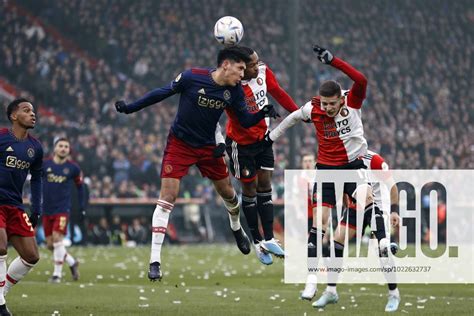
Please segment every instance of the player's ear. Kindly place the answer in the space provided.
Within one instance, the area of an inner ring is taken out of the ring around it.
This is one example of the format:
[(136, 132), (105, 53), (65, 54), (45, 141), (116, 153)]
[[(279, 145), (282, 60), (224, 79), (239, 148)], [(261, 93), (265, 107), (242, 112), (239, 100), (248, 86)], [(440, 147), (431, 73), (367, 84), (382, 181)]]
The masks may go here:
[(345, 99), (344, 96), (342, 96), (340, 97), (341, 101), (341, 105), (342, 107), (345, 103)]

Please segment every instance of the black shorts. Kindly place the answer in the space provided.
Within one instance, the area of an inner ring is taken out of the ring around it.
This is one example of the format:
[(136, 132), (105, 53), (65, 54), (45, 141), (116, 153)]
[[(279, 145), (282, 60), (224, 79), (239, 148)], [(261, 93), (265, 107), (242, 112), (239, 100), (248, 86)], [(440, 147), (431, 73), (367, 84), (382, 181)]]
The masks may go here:
[(233, 176), (241, 181), (246, 182), (253, 181), (256, 177), (258, 169), (273, 171), (274, 169), (274, 158), (272, 146), (264, 146), (259, 142), (247, 145), (240, 145), (228, 137), (226, 139), (226, 150), (230, 160), (230, 169)]
[[(336, 205), (335, 187), (333, 183), (323, 183), (321, 197), (322, 195), (322, 205), (332, 208)], [(366, 169), (366, 167), (361, 159), (357, 159), (350, 163), (344, 165), (338, 166), (333, 166), (325, 165), (317, 163), (315, 168), (319, 170), (349, 169), (353, 170), (362, 169)], [(344, 194), (348, 196), (352, 200), (353, 200), (352, 196), (357, 187), (357, 183), (345, 183), (343, 190)], [(317, 188), (315, 183), (313, 190), (315, 193)]]

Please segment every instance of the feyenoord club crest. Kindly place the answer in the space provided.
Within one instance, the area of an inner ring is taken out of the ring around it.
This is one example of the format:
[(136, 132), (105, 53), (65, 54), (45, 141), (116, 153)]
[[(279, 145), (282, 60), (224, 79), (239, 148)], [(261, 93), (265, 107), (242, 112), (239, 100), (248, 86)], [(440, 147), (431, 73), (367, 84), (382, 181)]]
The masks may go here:
[(35, 154), (35, 152), (33, 148), (28, 148), (27, 153), (28, 157), (33, 158)]
[(229, 90), (225, 90), (223, 94), (223, 96), (226, 101), (230, 99), (231, 98), (231, 94)]
[(256, 80), (258, 85), (263, 85), (263, 79), (259, 77), (260, 78), (256, 78), (258, 79)]

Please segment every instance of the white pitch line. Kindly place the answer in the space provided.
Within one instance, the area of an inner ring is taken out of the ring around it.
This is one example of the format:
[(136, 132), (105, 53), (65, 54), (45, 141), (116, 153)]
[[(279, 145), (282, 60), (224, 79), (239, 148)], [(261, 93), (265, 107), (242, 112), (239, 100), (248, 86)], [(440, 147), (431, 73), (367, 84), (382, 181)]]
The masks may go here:
[[(103, 283), (95, 283), (91, 286), (117, 287), (120, 288), (133, 288), (137, 289), (144, 288), (150, 288), (159, 289), (160, 287), (170, 287), (175, 288), (173, 284), (163, 285), (156, 281), (156, 285), (150, 284), (139, 285), (135, 284)], [(299, 294), (303, 289), (285, 289), (271, 290), (252, 288), (241, 289), (242, 292), (262, 292), (266, 291), (278, 293), (284, 292), (285, 293), (295, 293), (295, 295)], [(337, 292), (341, 295), (350, 295), (355, 297), (360, 296), (367, 296), (380, 297), (380, 293), (349, 292), (345, 291), (343, 292)], [(220, 287), (213, 285), (208, 287), (200, 286), (192, 286), (178, 287), (194, 290), (210, 290), (213, 292)], [(439, 299), (454, 300), (461, 300), (474, 301), (474, 297), (462, 297), (436, 296), (435, 300)], [(429, 296), (421, 295), (403, 294), (403, 286), (400, 292), (401, 292), (401, 298), (429, 298)], [(39, 285), (43, 286), (48, 284), (47, 282), (31, 281), (23, 281), (19, 284)], [(85, 288), (90, 287), (87, 283), (69, 282), (62, 285), (77, 286), (84, 284)], [(51, 285), (52, 287), (56, 287), (59, 285)]]

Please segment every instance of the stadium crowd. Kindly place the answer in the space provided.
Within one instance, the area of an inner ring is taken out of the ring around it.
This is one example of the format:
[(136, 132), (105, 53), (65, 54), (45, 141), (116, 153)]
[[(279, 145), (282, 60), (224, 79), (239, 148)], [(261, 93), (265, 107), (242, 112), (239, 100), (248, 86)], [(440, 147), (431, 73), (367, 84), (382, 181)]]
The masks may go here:
[[(160, 184), (159, 174), (164, 143), (176, 109), (176, 98), (130, 116), (118, 116), (113, 106), (114, 101), (121, 98), (133, 100), (148, 90), (167, 83), (184, 69), (194, 66), (213, 66), (219, 46), (212, 37), (213, 24), (222, 15), (234, 15), (244, 23), (245, 33), (243, 44), (255, 48), (262, 59), (272, 67), (283, 87), (289, 88), (292, 63), (289, 41), (290, 15), (287, 1), (238, 2), (211, 0), (204, 6), (195, 1), (130, 1), (122, 0), (74, 1), (19, 0), (0, 3), (0, 76), (32, 96), (35, 104), (42, 104), (40, 122), (33, 133), (42, 140), (46, 153), (51, 153), (53, 137), (67, 134), (73, 146), (73, 156), (90, 180), (90, 197), (157, 197)], [(472, 64), (473, 37), (469, 25), (474, 21), (474, 13), (466, 9), (468, 1), (431, 1), (428, 7), (424, 1), (366, 1), (352, 2), (340, 0), (316, 3), (302, 0), (299, 15), (298, 34), (299, 88), (293, 96), (298, 105), (302, 105), (317, 93), (317, 88), (322, 81), (340, 75), (316, 61), (311, 52), (311, 43), (319, 43), (351, 62), (369, 78), (369, 90), (363, 118), (370, 148), (381, 153), (393, 168), (410, 169), (424, 168), (457, 169), (474, 167), (472, 136), (474, 131), (474, 93), (468, 84), (473, 77)], [(283, 169), (288, 167), (289, 138), (285, 137), (274, 145), (276, 152), (274, 190), (281, 197), (283, 192)], [(208, 182), (193, 170), (184, 180), (181, 196), (201, 197), (203, 190), (209, 199), (213, 199), (213, 191), (207, 192)], [(296, 148), (300, 148), (299, 154), (316, 150), (314, 128), (307, 123), (297, 127)], [(342, 86), (348, 88), (348, 82), (341, 78)], [(0, 125), (7, 125), (2, 115)], [(335, 17), (344, 23), (334, 23)], [(314, 10), (301, 9), (314, 6)]]

